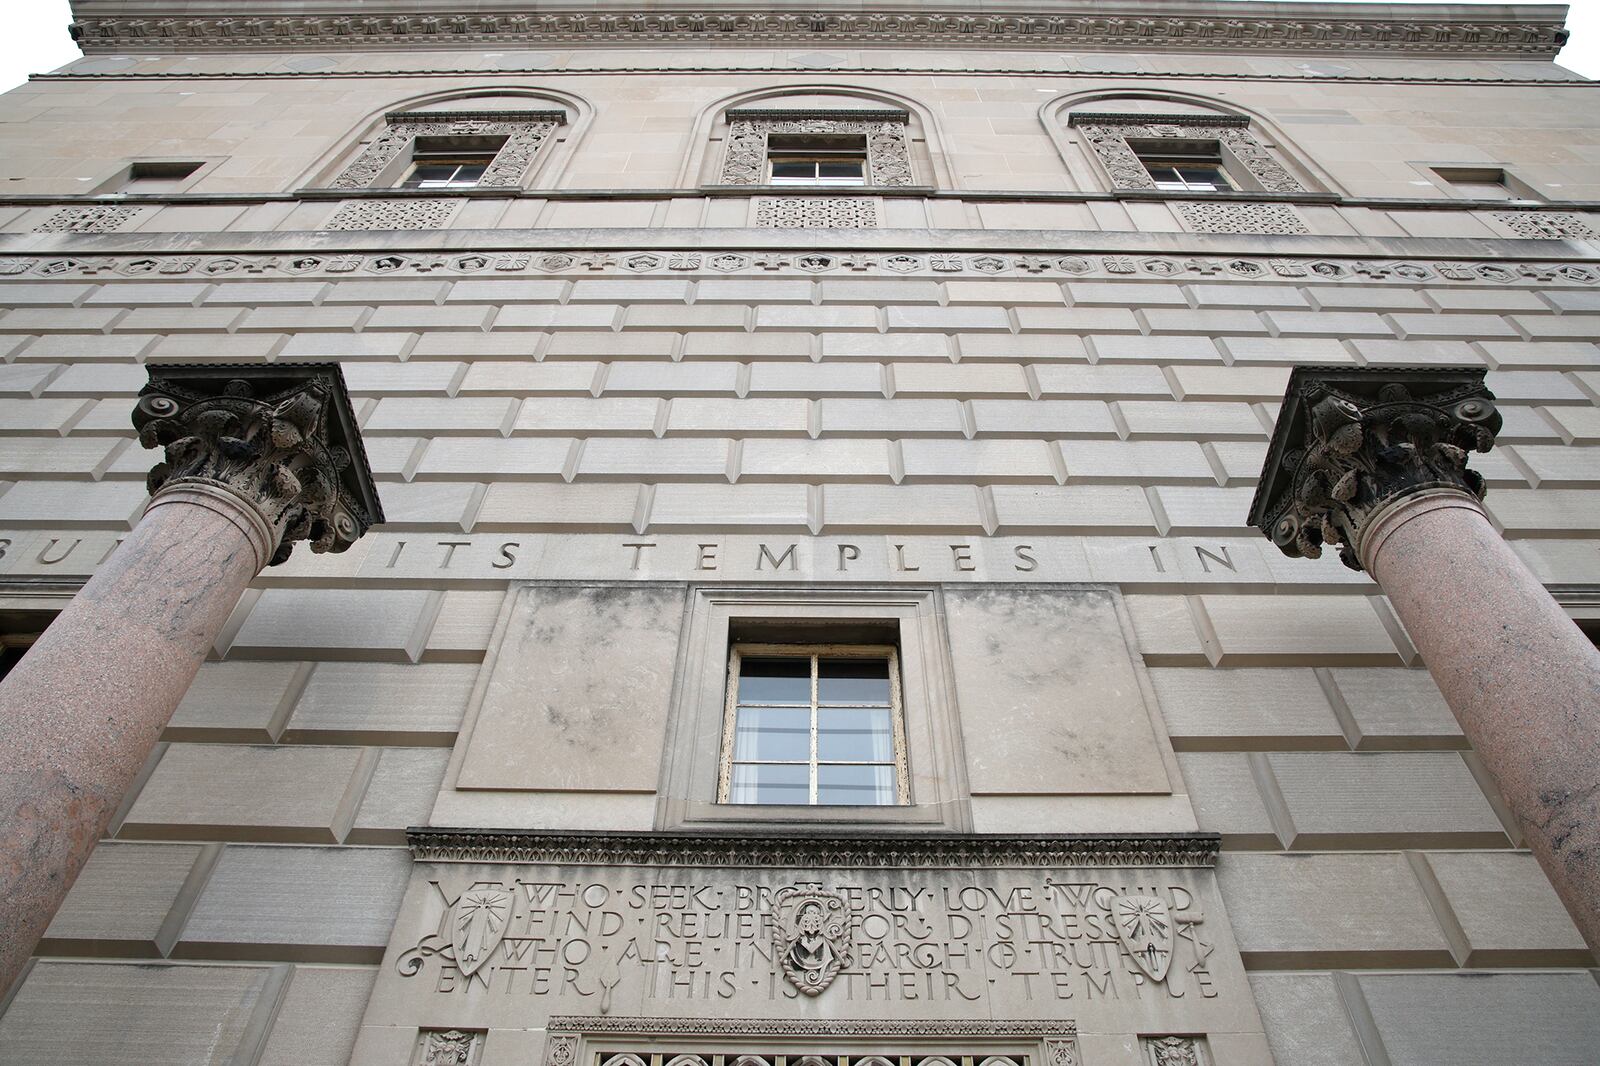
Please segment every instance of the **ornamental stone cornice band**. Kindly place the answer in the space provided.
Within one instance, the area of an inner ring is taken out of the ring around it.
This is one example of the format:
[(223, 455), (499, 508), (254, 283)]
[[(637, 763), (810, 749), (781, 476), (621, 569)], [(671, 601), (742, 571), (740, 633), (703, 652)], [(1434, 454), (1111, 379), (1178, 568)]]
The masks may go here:
[(961, 48), (1243, 52), (1287, 54), (1363, 53), (1456, 56), (1464, 58), (1553, 58), (1568, 38), (1554, 8), (1536, 8), (1520, 16), (1502, 8), (1495, 19), (1443, 18), (1425, 8), (1400, 6), (1391, 19), (1355, 18), (1347, 8), (1311, 3), (1270, 16), (1245, 15), (1210, 4), (1186, 5), (1191, 13), (1151, 15), (1132, 7), (1124, 15), (1082, 6), (1079, 13), (1032, 13), (1022, 6), (1008, 14), (956, 9), (911, 11), (888, 2), (869, 9), (842, 10), (825, 2), (804, 10), (719, 10), (715, 3), (693, 9), (625, 8), (528, 11), (506, 4), (503, 12), (379, 14), (369, 4), (308, 16), (285, 4), (216, 5), (214, 15), (199, 15), (164, 4), (79, 3), (71, 32), (86, 54), (117, 52), (164, 53), (418, 48), (467, 49), (525, 43), (568, 45), (676, 45), (750, 43), (764, 45), (957, 45)]
[(572, 865), (848, 868), (1059, 868), (1213, 867), (1220, 847), (1220, 837), (1213, 833), (1026, 835), (845, 835), (811, 832), (805, 835), (681, 833), (568, 833), (547, 831), (414, 827), (406, 832), (416, 862), (489, 862)]
[(287, 363), (267, 366), (211, 364), (152, 365), (132, 418), (144, 448), (164, 447), (165, 458), (151, 470), (146, 481), (155, 507), (173, 493), (192, 497), (225, 494), (247, 504), (261, 521), (252, 538), (269, 566), (286, 562), (297, 540), (310, 540), (313, 552), (343, 552), (384, 517), (339, 365)]
[(1489, 452), (1503, 421), (1484, 382), (1485, 368), (1353, 368), (1302, 366), (1293, 370), (1250, 512), (1249, 523), (1263, 531), (1288, 557), (1319, 558), (1324, 545), (1338, 545), (1341, 561), (1352, 570), (1363, 570), (1362, 539), (1376, 517), (1394, 502), (1415, 494), (1438, 490), (1459, 491), (1480, 499), (1485, 493), (1483, 476), (1465, 466), (1470, 452)]

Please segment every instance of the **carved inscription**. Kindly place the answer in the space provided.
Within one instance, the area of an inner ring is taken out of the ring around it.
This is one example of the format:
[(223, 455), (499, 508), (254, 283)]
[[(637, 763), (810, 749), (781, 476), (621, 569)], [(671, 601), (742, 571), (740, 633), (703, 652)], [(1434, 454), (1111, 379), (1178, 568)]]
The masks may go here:
[(1203, 933), (1204, 914), (1193, 885), (1178, 871), (951, 872), (939, 875), (842, 871), (824, 881), (790, 872), (728, 874), (711, 871), (499, 868), (469, 883), (466, 873), (429, 877), (429, 898), (439, 926), (396, 956), (396, 972), (440, 995), (503, 1005), (537, 1000), (540, 1012), (663, 1013), (703, 1001), (720, 1013), (734, 1009), (781, 1015), (797, 1001), (821, 995), (845, 1013), (875, 1011), (880, 1004), (916, 1002), (943, 1012), (983, 1012), (997, 999), (1036, 1012), (1106, 1001), (1204, 1001), (1220, 995), (1209, 965), (1214, 948)]

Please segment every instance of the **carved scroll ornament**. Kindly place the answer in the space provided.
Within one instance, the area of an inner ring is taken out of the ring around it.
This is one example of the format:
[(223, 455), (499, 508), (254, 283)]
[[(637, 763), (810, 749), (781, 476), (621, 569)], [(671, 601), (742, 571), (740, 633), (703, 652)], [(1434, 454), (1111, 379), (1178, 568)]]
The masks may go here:
[(1290, 557), (1319, 558), (1324, 545), (1338, 545), (1341, 561), (1352, 570), (1364, 570), (1359, 554), (1362, 536), (1372, 517), (1398, 498), (1429, 489), (1456, 489), (1481, 499), (1485, 492), (1483, 477), (1465, 465), (1470, 451), (1489, 452), (1503, 421), (1483, 383), (1484, 369), (1351, 370), (1347, 368), (1299, 367), (1293, 372), (1249, 519)]
[(151, 380), (141, 392), (132, 420), (144, 448), (163, 447), (165, 460), (152, 467), (146, 482), (152, 495), (183, 485), (225, 491), (256, 508), (277, 539), (269, 566), (287, 561), (296, 540), (310, 540), (313, 552), (344, 552), (383, 516), (337, 364), (284, 365), (272, 368), (210, 365), (150, 367)]

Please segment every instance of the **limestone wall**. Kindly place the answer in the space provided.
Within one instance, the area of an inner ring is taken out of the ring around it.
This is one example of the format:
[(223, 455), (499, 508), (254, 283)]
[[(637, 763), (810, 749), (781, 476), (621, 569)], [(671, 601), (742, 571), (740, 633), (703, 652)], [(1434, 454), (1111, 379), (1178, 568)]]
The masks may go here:
[[(420, 53), (87, 60), (0, 100), (0, 605), (56, 605), (136, 521), (150, 464), (127, 420), (148, 361), (341, 361), (389, 521), (341, 557), (297, 556), (255, 582), (0, 1019), (0, 1062), (345, 1063), (411, 870), (407, 825), (649, 830), (690, 824), (701, 785), (681, 736), (696, 609), (706, 589), (903, 590), (959, 735), (939, 756), (949, 828), (980, 832), (1218, 831), (1221, 897), (1278, 1063), (1591, 1062), (1600, 1007), (1589, 956), (1377, 587), (1333, 560), (1287, 561), (1244, 521), (1289, 369), (1296, 364), (1486, 366), (1506, 421), (1494, 453), (1478, 457), (1494, 522), (1552, 588), (1593, 587), (1600, 562), (1600, 266), (1595, 89), (1543, 64), (1483, 61), (1323, 60), (1156, 56), (1100, 74), (1093, 58), (897, 52), (571, 52), (540, 54)], [(878, 226), (785, 232), (757, 225), (751, 201), (701, 189), (717, 105), (765, 87), (822, 85), (894, 97), (917, 109), (925, 189), (881, 197)], [(1258, 116), (1325, 195), (1284, 199), (1306, 232), (1200, 232), (1168, 201), (1112, 198), (1055, 105), (1108, 89), (1202, 95)], [(493, 88), (539, 90), (583, 103), (528, 191), (451, 197), (426, 226), (325, 231), (335, 212), (395, 201), (297, 193), (340, 161), (383, 111)], [(525, 582), (657, 590), (617, 626), (590, 621), (544, 631), (541, 663), (592, 661), (576, 716), (525, 723), (543, 742), (499, 755), (520, 774), (561, 744), (563, 774), (475, 781), (469, 733), (550, 675), (544, 666), (496, 697), (489, 679), (510, 654), (510, 602)], [(1427, 165), (1501, 165), (1563, 206), (1565, 239), (1531, 239), (1519, 208), (1460, 207)], [(183, 196), (116, 203), (72, 200), (141, 156), (214, 162)], [(1094, 638), (1127, 661), (1114, 707), (1103, 682), (1018, 672), (1033, 642)], [(1116, 605), (1073, 635), (1032, 590), (1105, 587)], [(1044, 739), (1070, 747), (1090, 739), (1102, 756), (1016, 767)], [(538, 1043), (490, 1034), (483, 1066), (528, 1061)], [(90, 232), (40, 232), (81, 210), (114, 213)], [(1061, 719), (1044, 726), (1017, 709), (1044, 686)]]

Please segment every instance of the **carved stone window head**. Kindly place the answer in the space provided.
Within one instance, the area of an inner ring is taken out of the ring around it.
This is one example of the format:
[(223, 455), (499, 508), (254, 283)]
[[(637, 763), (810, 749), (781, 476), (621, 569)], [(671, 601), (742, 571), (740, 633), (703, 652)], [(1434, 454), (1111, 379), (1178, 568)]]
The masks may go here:
[[(892, 110), (770, 109), (738, 109), (727, 112), (728, 134), (719, 183), (725, 185), (798, 184), (903, 187), (915, 184), (911, 167), (908, 133), (909, 112)], [(803, 180), (802, 169), (807, 162), (813, 165), (811, 181)]]
[(1167, 191), (1204, 194), (1242, 189), (1271, 192), (1306, 192), (1305, 186), (1253, 135), (1246, 117), (1217, 114), (1161, 114), (1077, 112), (1069, 116), (1068, 125), (1078, 130), (1108, 173), (1113, 189)]
[(519, 186), (536, 155), (566, 118), (564, 110), (532, 111), (392, 112), (385, 116), (386, 126), (330, 184), (332, 188), (351, 189), (395, 186), (430, 189), (476, 187), (506, 188)]

